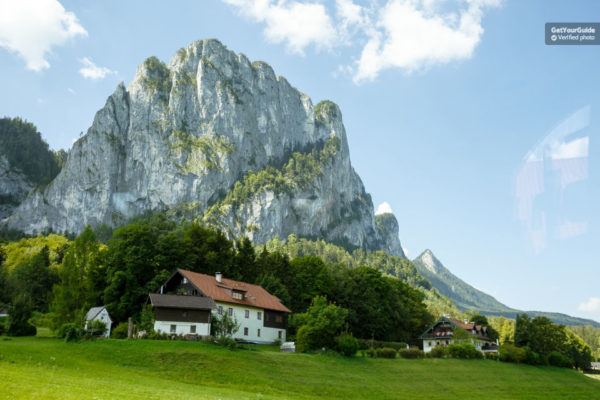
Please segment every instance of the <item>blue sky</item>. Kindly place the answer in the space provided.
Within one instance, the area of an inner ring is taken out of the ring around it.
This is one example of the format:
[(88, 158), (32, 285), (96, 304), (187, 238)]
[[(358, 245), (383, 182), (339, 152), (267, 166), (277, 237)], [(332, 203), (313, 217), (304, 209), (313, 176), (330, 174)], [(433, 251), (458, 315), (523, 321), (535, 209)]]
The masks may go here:
[[(597, 111), (600, 107), (600, 46), (545, 46), (544, 23), (600, 20), (600, 2), (579, 0), (401, 0), (321, 2), (314, 0), (248, 2), (244, 0), (210, 1), (137, 1), (107, 0), (99, 2), (40, 0), (34, 4), (41, 20), (32, 23), (28, 1), (0, 1), (0, 109), (3, 115), (23, 117), (35, 123), (53, 148), (68, 148), (80, 132), (88, 130), (95, 113), (120, 81), (130, 82), (138, 64), (151, 54), (168, 61), (177, 49), (196, 39), (216, 37), (233, 50), (270, 63), (277, 72), (316, 101), (329, 98), (341, 106), (348, 135), (353, 164), (377, 205), (387, 201), (399, 220), (401, 240), (412, 258), (429, 247), (453, 273), (512, 307), (562, 312), (600, 320), (600, 236), (599, 232), (600, 176)], [(582, 108), (582, 129), (556, 136), (556, 126)], [(530, 205), (523, 203), (523, 193), (540, 184), (539, 172), (545, 183)], [(538, 178), (521, 180), (529, 166), (538, 172)], [(22, 22), (14, 15), (27, 15)], [(529, 163), (522, 162), (529, 153)]]

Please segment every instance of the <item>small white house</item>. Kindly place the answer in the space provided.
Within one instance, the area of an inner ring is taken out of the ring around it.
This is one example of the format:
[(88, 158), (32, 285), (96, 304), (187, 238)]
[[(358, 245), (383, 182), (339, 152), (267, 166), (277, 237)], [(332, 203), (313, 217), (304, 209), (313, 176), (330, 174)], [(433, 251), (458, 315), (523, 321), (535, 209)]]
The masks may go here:
[(108, 312), (105, 306), (101, 306), (97, 307), (92, 307), (87, 313), (85, 319), (85, 329), (87, 330), (91, 325), (92, 321), (99, 321), (103, 322), (106, 326), (106, 331), (100, 336), (106, 337), (110, 337), (112, 321)]

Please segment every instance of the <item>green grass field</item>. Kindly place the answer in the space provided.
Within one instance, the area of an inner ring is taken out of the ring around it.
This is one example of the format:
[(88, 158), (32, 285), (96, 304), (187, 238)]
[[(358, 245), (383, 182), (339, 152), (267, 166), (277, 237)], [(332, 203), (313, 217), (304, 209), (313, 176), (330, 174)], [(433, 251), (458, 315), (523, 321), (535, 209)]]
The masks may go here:
[(190, 342), (104, 340), (67, 343), (54, 338), (0, 338), (0, 399), (206, 399), (429, 399), (545, 399), (600, 399), (600, 382), (574, 371), (556, 368), (515, 365), (485, 360), (471, 361), (428, 359), (423, 360), (346, 358), (333, 355), (313, 355), (281, 353), (268, 346), (232, 351), (211, 344)]

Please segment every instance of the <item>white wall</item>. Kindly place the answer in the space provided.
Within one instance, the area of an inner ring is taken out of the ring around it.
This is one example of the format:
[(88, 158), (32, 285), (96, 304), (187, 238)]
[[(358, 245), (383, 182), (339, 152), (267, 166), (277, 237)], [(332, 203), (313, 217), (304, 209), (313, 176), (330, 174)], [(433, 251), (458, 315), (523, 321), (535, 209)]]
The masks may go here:
[(195, 334), (202, 336), (206, 336), (210, 335), (210, 324), (208, 323), (187, 322), (167, 321), (155, 321), (154, 325), (154, 329), (156, 332), (167, 333), (167, 334), (171, 333), (171, 325), (175, 325), (176, 329), (174, 333), (178, 335), (183, 335), (190, 334), (191, 326), (194, 325), (196, 326), (196, 330)]
[[(217, 309), (212, 312), (216, 314), (220, 305), (223, 309), (223, 313), (228, 313), (229, 308), (233, 308), (233, 315), (240, 327), (238, 331), (233, 336), (234, 339), (238, 339), (248, 341), (260, 343), (271, 343), (277, 340), (286, 341), (286, 330), (283, 329), (264, 327), (265, 310), (245, 306), (220, 302), (216, 302)], [(245, 311), (249, 310), (249, 318), (245, 318)], [(244, 335), (244, 328), (248, 328), (248, 335)], [(261, 320), (258, 319), (258, 312), (261, 312)], [(258, 335), (258, 331), (260, 328), (260, 338)], [(279, 332), (281, 332), (281, 338), (279, 338)]]
[[(426, 353), (430, 352), (433, 348), (439, 345), (447, 346), (446, 342), (448, 341), (451, 345), (453, 342), (453, 340), (441, 339), (427, 339), (423, 341), (423, 351)], [(484, 341), (476, 339), (471, 339), (470, 341), (475, 347), (477, 349), (481, 351), (482, 346), (486, 343)]]

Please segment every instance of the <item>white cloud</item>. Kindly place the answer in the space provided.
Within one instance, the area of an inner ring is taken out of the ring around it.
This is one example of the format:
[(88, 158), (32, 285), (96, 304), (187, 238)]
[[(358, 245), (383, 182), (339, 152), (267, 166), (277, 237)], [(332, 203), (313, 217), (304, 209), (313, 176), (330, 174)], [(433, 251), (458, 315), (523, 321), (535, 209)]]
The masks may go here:
[(223, 0), (228, 4), (237, 8), (242, 15), (254, 21), (265, 25), (263, 33), (268, 41), (275, 43), (284, 43), (289, 51), (299, 54), (304, 54), (304, 50), (309, 46), (313, 45), (318, 48), (329, 48), (334, 44), (336, 37), (336, 31), (325, 7), (321, 4), (312, 2), (257, 0)]
[(376, 215), (378, 215), (388, 213), (393, 213), (393, 211), (391, 205), (387, 202), (382, 202), (377, 208), (375, 214)]
[(87, 79), (97, 80), (102, 79), (111, 74), (115, 74), (116, 72), (109, 69), (109, 68), (97, 66), (90, 58), (86, 57), (78, 61), (83, 65), (79, 70), (80, 75)]
[(583, 302), (584, 303), (579, 304), (578, 309), (581, 311), (588, 313), (595, 314), (600, 316), (600, 298), (596, 297), (590, 297), (590, 298)]
[(312, 0), (303, 1), (273, 0), (222, 0), (238, 9), (240, 13), (258, 23), (264, 24), (264, 34), (271, 43), (284, 43), (291, 52), (303, 54), (305, 49), (311, 45), (328, 49), (350, 45), (351, 49), (361, 49), (353, 64), (349, 68), (355, 83), (374, 80), (385, 69), (398, 69), (409, 72), (427, 69), (432, 66), (471, 58), (483, 35), (482, 18), (486, 9), (500, 4), (501, 0), (389, 0), (371, 1), (368, 6), (362, 6), (351, 0), (336, 0), (331, 14), (325, 6)]
[(374, 80), (384, 69), (397, 68), (410, 72), (425, 69), (436, 64), (442, 64), (471, 58), (476, 47), (479, 43), (484, 30), (482, 24), (483, 11), (485, 7), (499, 4), (498, 0), (467, 0), (464, 8), (454, 11), (439, 11), (435, 1), (422, 2), (414, 0), (390, 0), (377, 14), (375, 18), (374, 29), (367, 33), (369, 38), (356, 63), (355, 82)]
[(53, 48), (65, 44), (68, 40), (81, 36), (87, 36), (87, 31), (81, 26), (74, 13), (66, 11), (58, 0), (0, 0), (0, 47), (17, 54), (25, 60), (27, 69), (38, 71), (49, 68), (50, 65), (46, 58)]

